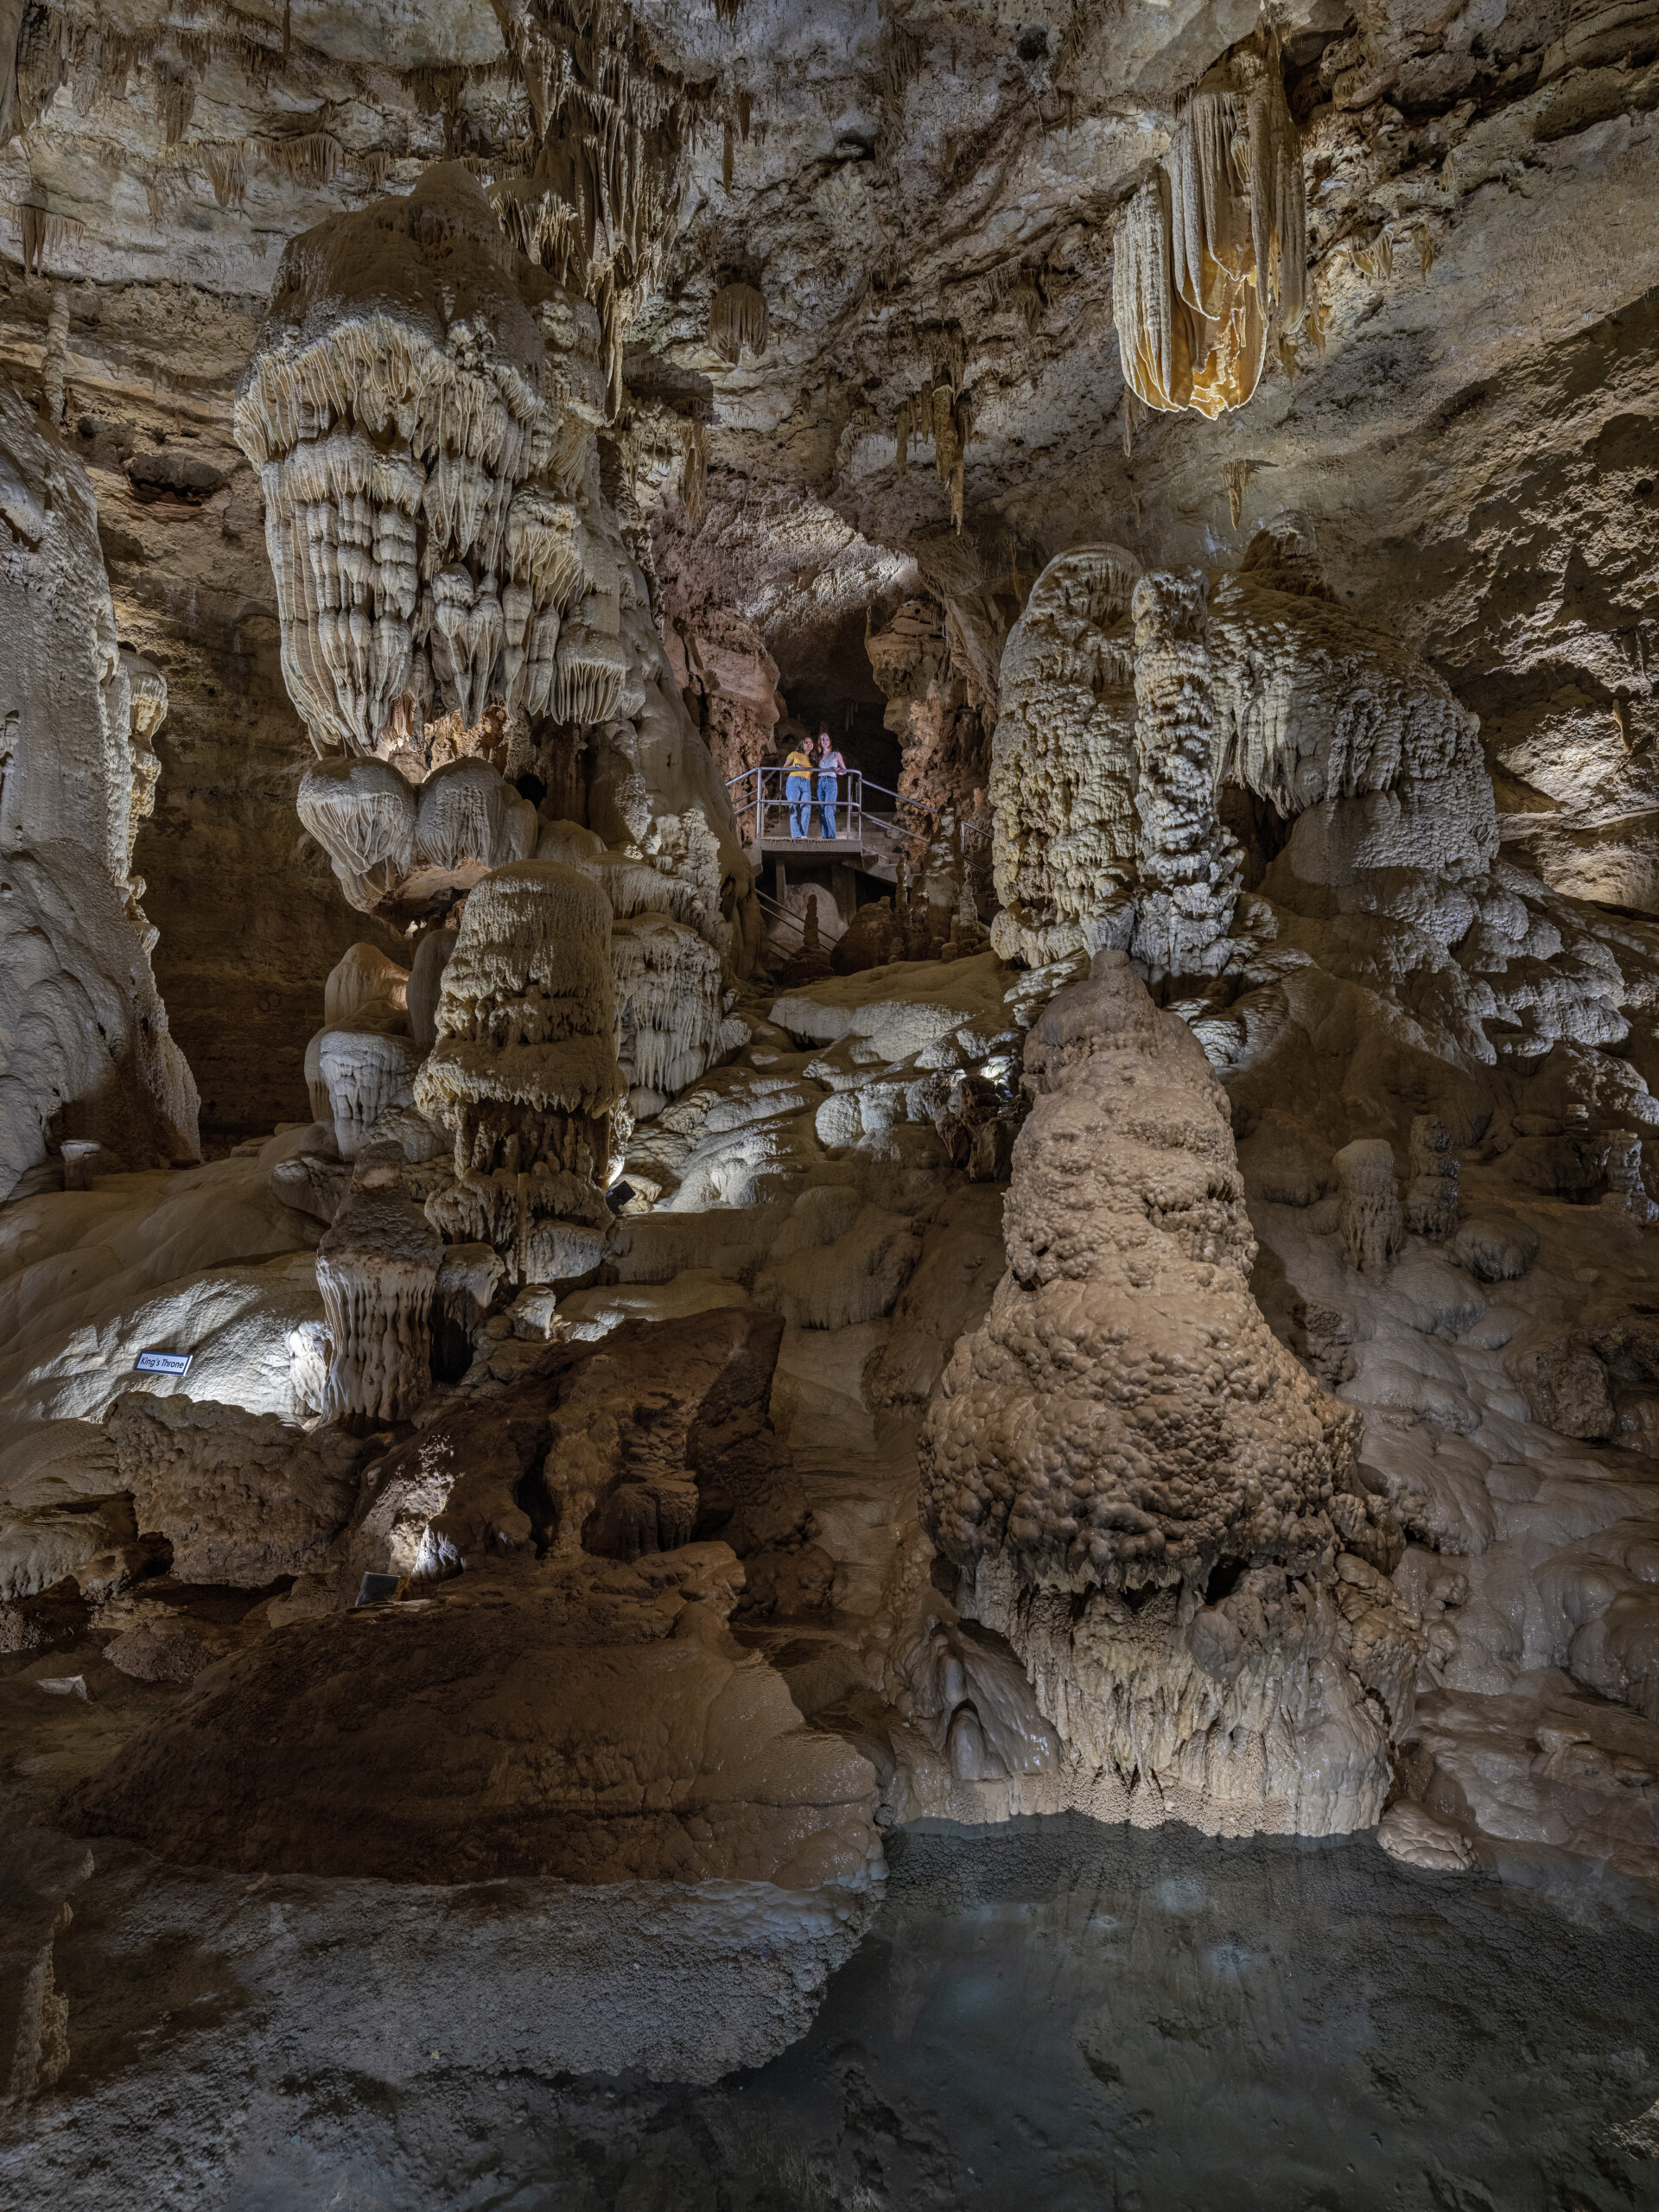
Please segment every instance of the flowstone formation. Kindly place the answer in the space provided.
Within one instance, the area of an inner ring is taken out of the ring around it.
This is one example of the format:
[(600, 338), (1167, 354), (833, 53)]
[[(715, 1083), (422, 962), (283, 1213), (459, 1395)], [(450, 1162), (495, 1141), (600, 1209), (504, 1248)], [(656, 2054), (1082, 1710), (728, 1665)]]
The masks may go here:
[(1409, 1719), (1418, 1649), (1411, 1622), (1385, 1578), (1400, 1548), (1385, 1512), (1374, 1516), (1354, 1470), (1358, 1424), (1276, 1342), (1248, 1288), (1255, 1255), (1223, 1093), (1184, 1022), (1156, 1010), (1123, 953), (1106, 951), (1039, 1017), (1026, 1046), (1033, 1109), (1015, 1146), (1006, 1221), (1009, 1264), (984, 1324), (954, 1351), (919, 1440), (924, 1521), (959, 1573), (960, 1608), (1012, 1643), (1065, 1750), (1072, 1795), (1147, 1817), (1128, 1793), (1145, 1784), (1160, 1812), (1212, 1830), (1332, 1834), (1373, 1824), (1389, 1786), (1389, 1746)]
[(167, 687), (158, 671), (119, 647), (92, 494), (83, 468), (39, 429), (16, 393), (0, 387), (0, 622), (7, 642), (0, 672), (0, 995), (4, 996), (3, 1053), (0, 1055), (0, 1193), (10, 1193), (29, 1170), (45, 1167), (48, 1140), (104, 1147), (106, 1164), (145, 1167), (196, 1154), (196, 1086), (169, 1031), (149, 962), (156, 938), (140, 904), (145, 884), (133, 874), (133, 842), (153, 799), (159, 764), (149, 743), (166, 714)]

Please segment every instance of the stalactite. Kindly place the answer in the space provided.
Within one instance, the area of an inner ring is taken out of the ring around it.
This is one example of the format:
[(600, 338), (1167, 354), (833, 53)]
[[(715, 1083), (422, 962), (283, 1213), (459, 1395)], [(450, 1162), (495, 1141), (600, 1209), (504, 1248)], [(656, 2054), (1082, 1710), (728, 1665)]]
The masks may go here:
[(289, 137), (267, 137), (257, 142), (260, 153), (269, 164), (292, 183), (317, 187), (337, 180), (344, 172), (348, 160), (340, 142), (326, 131), (312, 131)]
[(204, 143), (193, 149), (221, 208), (242, 208), (245, 199), (247, 141)]
[(1366, 246), (1354, 248), (1353, 258), (1357, 268), (1377, 285), (1393, 273), (1394, 264), (1392, 242), (1389, 233), (1385, 230)]
[(79, 219), (56, 213), (33, 201), (24, 201), (14, 210), (19, 228), (24, 275), (43, 274), (48, 257), (56, 258), (66, 246), (79, 244), (85, 235), (85, 226)]
[(733, 125), (729, 118), (724, 123), (721, 169), (723, 188), (729, 195), (734, 180), (734, 149)]
[(170, 148), (180, 143), (194, 109), (198, 89), (195, 77), (188, 73), (170, 73), (158, 68), (156, 81), (157, 109), (164, 128), (165, 143)]
[(1294, 327), (1305, 313), (1306, 234), (1300, 141), (1284, 97), (1277, 34), (1265, 30), (1234, 48), (1198, 87), (1182, 113), (1169, 151), (1120, 216), (1115, 241), (1114, 309), (1126, 383), (1143, 402), (1164, 412), (1191, 407), (1209, 416), (1244, 404), (1254, 393), (1263, 364), (1268, 322), (1275, 307), (1286, 328)]
[(769, 316), (765, 297), (758, 289), (744, 282), (724, 284), (715, 295), (710, 311), (709, 334), (710, 343), (730, 365), (736, 365), (746, 345), (755, 360), (764, 358), (769, 338)]
[[(272, 321), (243, 381), (232, 416), (238, 442), (262, 475), (268, 546), (278, 594), (284, 679), (320, 753), (372, 753), (411, 699), (437, 697), (470, 728), (492, 702), (543, 716), (556, 696), (569, 710), (613, 707), (621, 681), (560, 683), (561, 628), (608, 565), (613, 601), (615, 564), (600, 555), (575, 503), (594, 428), (604, 418), (597, 371), (598, 317), (538, 275), (535, 315), (513, 278), (514, 258), (480, 190), (456, 163), (429, 173), (414, 192), (303, 236), (285, 255)], [(455, 340), (378, 296), (360, 308), (353, 302), (365, 243), (414, 299), (428, 297), (435, 264), (459, 251), (468, 272), (471, 302), (457, 315)], [(480, 355), (469, 335), (480, 318), (505, 340)], [(320, 321), (307, 321), (305, 302), (327, 302)], [(564, 660), (580, 659), (578, 632)]]
[(611, 366), (611, 413), (620, 409), (622, 337), (644, 289), (659, 276), (662, 253), (678, 208), (699, 95), (655, 56), (644, 28), (626, 10), (582, 6), (579, 0), (496, 0), (507, 46), (526, 86), (534, 125), (534, 159), (530, 175), (498, 184), (493, 196), (506, 232), (530, 257), (588, 298), (600, 309)]

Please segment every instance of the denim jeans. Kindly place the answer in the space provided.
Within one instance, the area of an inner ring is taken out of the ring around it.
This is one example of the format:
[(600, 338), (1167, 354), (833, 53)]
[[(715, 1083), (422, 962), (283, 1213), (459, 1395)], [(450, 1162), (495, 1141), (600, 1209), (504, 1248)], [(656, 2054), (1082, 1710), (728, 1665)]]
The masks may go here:
[(806, 774), (792, 773), (786, 778), (785, 792), (790, 810), (790, 834), (792, 838), (801, 838), (810, 835), (811, 793), (810, 779)]
[(820, 772), (817, 779), (816, 796), (818, 802), (823, 836), (833, 840), (837, 838), (836, 803), (837, 796), (837, 779), (836, 774)]

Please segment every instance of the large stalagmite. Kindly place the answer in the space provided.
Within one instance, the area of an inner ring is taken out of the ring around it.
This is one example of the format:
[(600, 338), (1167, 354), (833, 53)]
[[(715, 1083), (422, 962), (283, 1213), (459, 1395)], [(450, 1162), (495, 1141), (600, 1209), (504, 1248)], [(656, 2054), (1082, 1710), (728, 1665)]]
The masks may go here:
[(469, 897), (454, 950), (444, 969), (434, 1049), (416, 1083), (416, 1103), (454, 1134), (454, 1178), (428, 1201), (429, 1216), (453, 1241), (483, 1238), (509, 1255), (516, 1280), (544, 1282), (583, 1274), (598, 1263), (623, 1084), (613, 1036), (609, 905), (587, 878), (554, 861), (539, 860), (499, 870)]
[(1167, 1816), (1232, 1834), (1258, 1828), (1325, 1834), (1372, 1824), (1389, 1783), (1389, 1744), (1409, 1717), (1417, 1646), (1389, 1585), (1365, 1560), (1343, 1548), (1332, 1502), (1366, 1520), (1354, 1462), (1357, 1424), (1277, 1343), (1247, 1287), (1254, 1252), (1223, 1094), (1185, 1023), (1155, 1009), (1122, 953), (1098, 954), (1090, 979), (1061, 992), (1031, 1031), (1025, 1063), (1035, 1104), (1016, 1146), (1006, 1224), (1009, 1264), (981, 1330), (957, 1344), (921, 1435), (923, 1513), (945, 1557), (958, 1569), (961, 1610), (1010, 1640), (1079, 1780), (1113, 1803), (1143, 1783)]
[(1135, 629), (1135, 742), (1140, 773), (1135, 804), (1141, 820), (1139, 897), (1132, 951), (1154, 985), (1204, 983), (1218, 975), (1230, 955), (1229, 934), (1242, 882), (1241, 858), (1236, 842), (1219, 823), (1211, 658), (1207, 639), (1207, 582), (1201, 571), (1147, 575), (1136, 586), (1131, 607)]

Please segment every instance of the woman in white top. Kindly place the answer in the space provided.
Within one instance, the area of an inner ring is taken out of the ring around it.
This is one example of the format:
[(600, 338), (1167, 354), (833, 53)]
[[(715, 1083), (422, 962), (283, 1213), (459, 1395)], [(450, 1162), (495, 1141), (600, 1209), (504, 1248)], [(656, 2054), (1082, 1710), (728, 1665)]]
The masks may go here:
[(833, 747), (827, 729), (819, 733), (816, 791), (823, 836), (830, 840), (837, 839), (836, 805), (839, 774), (846, 772), (846, 763), (841, 752)]

